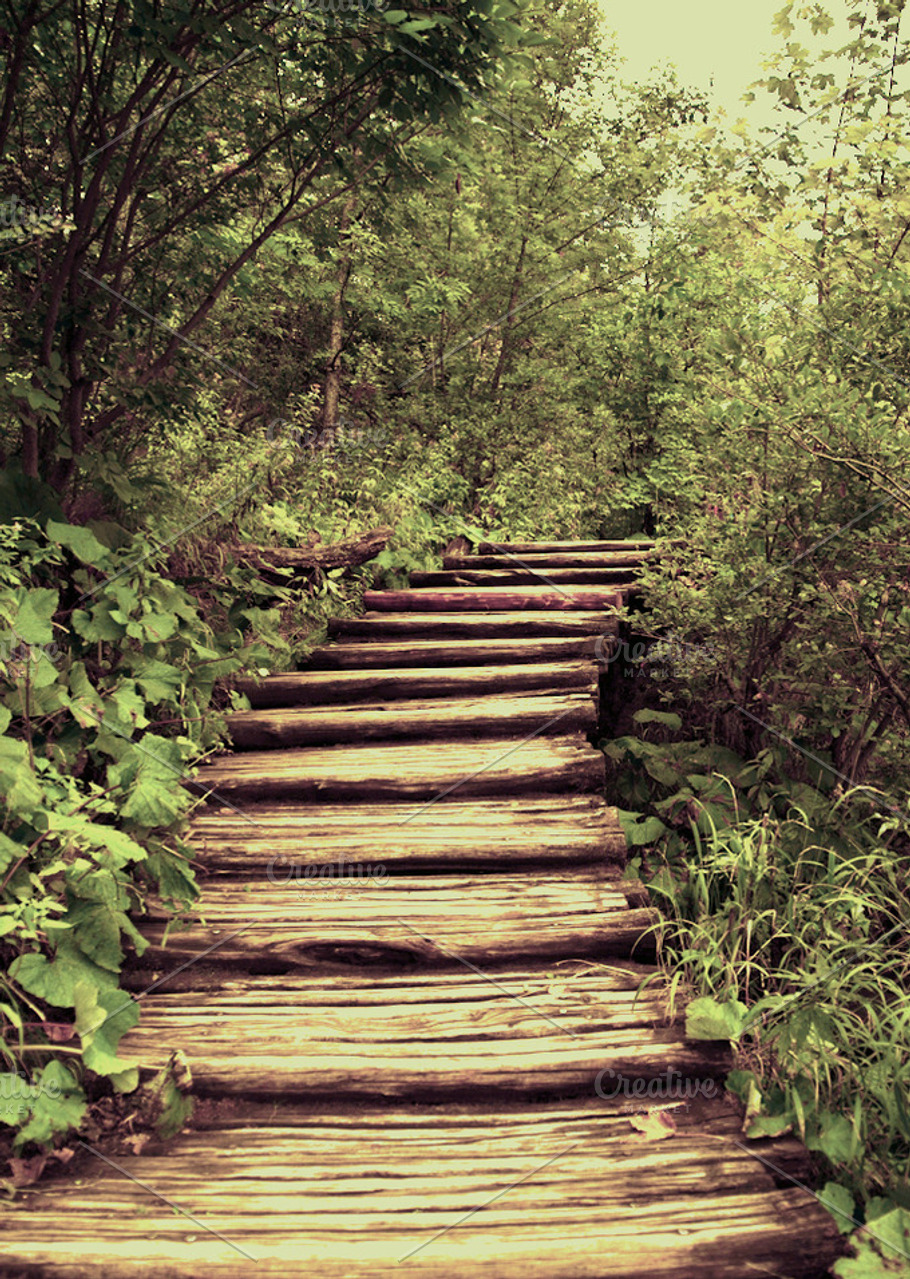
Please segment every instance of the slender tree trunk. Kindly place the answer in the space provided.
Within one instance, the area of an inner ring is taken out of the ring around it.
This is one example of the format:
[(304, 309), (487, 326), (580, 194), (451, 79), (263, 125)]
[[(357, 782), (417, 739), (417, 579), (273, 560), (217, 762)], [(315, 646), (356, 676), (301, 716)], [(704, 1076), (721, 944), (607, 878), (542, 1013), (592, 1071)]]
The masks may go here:
[[(344, 344), (344, 295), (351, 268), (351, 252), (348, 244), (339, 263), (336, 279), (336, 290), (333, 297), (329, 344), (329, 356), (325, 374), (322, 419), (323, 429), (328, 432), (337, 427), (341, 377), (341, 356)], [(347, 197), (341, 212), (339, 226), (339, 241), (343, 241), (348, 232), (357, 201), (357, 191), (354, 187)]]
[(513, 278), (512, 287), (507, 312), (503, 320), (502, 335), (498, 360), (490, 385), (491, 394), (495, 395), (498, 391), (501, 379), (505, 371), (511, 346), (511, 329), (513, 324), (512, 315), (518, 303), (522, 284), (524, 263), (528, 237), (523, 235)]

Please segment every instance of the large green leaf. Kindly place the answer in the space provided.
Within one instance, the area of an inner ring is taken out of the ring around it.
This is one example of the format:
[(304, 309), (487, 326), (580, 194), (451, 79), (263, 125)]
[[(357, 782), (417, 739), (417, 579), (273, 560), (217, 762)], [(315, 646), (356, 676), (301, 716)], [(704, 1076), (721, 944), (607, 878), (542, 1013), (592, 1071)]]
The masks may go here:
[(168, 825), (184, 812), (192, 801), (180, 785), (185, 775), (182, 751), (177, 742), (147, 732), (139, 743), (133, 743), (118, 762), (108, 766), (108, 779), (111, 784), (122, 786), (127, 792), (127, 798), (121, 810), (122, 816), (148, 827)]
[(720, 1040), (737, 1041), (740, 1035), (747, 1012), (746, 1005), (735, 999), (729, 999), (721, 1003), (713, 998), (707, 996), (694, 999), (686, 1008), (686, 1037), (690, 1039), (711, 1041)]
[(95, 536), (88, 528), (49, 521), (46, 527), (47, 534), (51, 541), (68, 548), (84, 563), (94, 567), (102, 567), (109, 561), (111, 553)]

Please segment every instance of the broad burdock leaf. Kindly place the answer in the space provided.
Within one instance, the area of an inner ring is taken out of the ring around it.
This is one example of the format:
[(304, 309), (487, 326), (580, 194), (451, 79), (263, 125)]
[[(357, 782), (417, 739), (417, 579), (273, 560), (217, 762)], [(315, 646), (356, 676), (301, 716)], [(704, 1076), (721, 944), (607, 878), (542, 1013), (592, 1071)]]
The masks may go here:
[(88, 528), (49, 521), (46, 527), (47, 535), (52, 542), (68, 548), (84, 563), (94, 567), (100, 567), (108, 563), (111, 556), (110, 550), (102, 544)]
[(735, 999), (731, 999), (721, 1003), (710, 997), (706, 996), (691, 1001), (686, 1010), (686, 1037), (695, 1040), (722, 1040), (735, 1041), (739, 1038), (747, 1011), (746, 1005)]
[(76, 1028), (81, 1037), (84, 1065), (97, 1074), (111, 1077), (118, 1091), (131, 1092), (138, 1084), (138, 1069), (116, 1056), (116, 1051), (120, 1037), (139, 1022), (139, 1008), (136, 1001), (119, 989), (100, 990), (89, 982), (79, 982), (75, 987)]

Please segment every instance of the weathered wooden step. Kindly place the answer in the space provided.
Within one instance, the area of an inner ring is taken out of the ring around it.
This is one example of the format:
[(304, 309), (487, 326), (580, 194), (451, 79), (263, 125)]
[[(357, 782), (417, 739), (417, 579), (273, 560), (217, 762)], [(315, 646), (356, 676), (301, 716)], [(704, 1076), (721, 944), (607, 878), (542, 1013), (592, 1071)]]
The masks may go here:
[(201, 768), (191, 787), (198, 793), (205, 790), (230, 801), (289, 799), (315, 801), (413, 800), (416, 808), (450, 793), (459, 799), (553, 792), (582, 794), (602, 789), (604, 778), (604, 757), (578, 736), (556, 737), (540, 735), (530, 739), (486, 739), (479, 741), (398, 744), (358, 747), (308, 748), (229, 756)]
[(238, 680), (236, 687), (247, 696), (254, 708), (328, 705), (364, 701), (376, 702), (391, 699), (448, 698), (559, 689), (594, 689), (599, 672), (593, 662), (564, 661), (500, 665), (495, 670), (487, 666), (379, 670), (333, 672), (309, 670), (270, 675), (258, 682), (250, 679)]
[(353, 618), (333, 619), (328, 622), (328, 634), (339, 638), (366, 639), (398, 637), (419, 640), (488, 639), (510, 637), (528, 638), (533, 637), (569, 636), (588, 638), (602, 634), (616, 632), (616, 619), (600, 611), (570, 612), (537, 608), (534, 612), (478, 612), (457, 613), (447, 612), (376, 612)]
[(193, 820), (189, 838), (203, 872), (266, 873), (269, 862), (275, 860), (279, 876), (355, 855), (381, 862), (392, 874), (405, 869), (490, 868), (541, 864), (624, 863), (626, 846), (615, 808), (606, 807), (599, 795), (553, 796), (542, 798), (525, 796), (520, 799), (460, 801), (454, 798), (424, 808), (415, 816), (414, 804), (275, 805), (249, 804), (240, 812), (214, 805), (200, 811)]
[(653, 549), (656, 544), (654, 539), (628, 539), (630, 540), (598, 541), (504, 542), (480, 542), (476, 548), (479, 554), (497, 554), (505, 552), (515, 554), (567, 553), (572, 555), (583, 554), (625, 552), (635, 556)]
[(617, 880), (591, 868), (540, 873), (393, 877), (370, 849), (352, 849), (337, 861), (295, 868), (274, 859), (262, 880), (220, 880), (207, 886), (202, 902), (184, 917), (190, 924), (165, 931), (171, 915), (158, 913), (141, 920), (142, 933), (152, 943), (141, 959), (141, 968), (168, 968), (206, 955), (209, 964), (235, 965), (260, 971), (265, 962), (271, 972), (305, 970), (318, 978), (321, 969), (338, 967), (422, 969), (469, 961), (486, 968), (516, 960), (612, 956), (653, 958), (654, 934), (645, 935), (661, 918), (654, 909), (632, 909)]
[(630, 572), (627, 568), (600, 567), (552, 568), (527, 569), (519, 564), (509, 568), (491, 569), (473, 569), (469, 568), (420, 572), (414, 571), (409, 574), (409, 586), (416, 589), (433, 588), (507, 586), (523, 586), (541, 582), (555, 586), (612, 585), (615, 590), (631, 591), (635, 585)]
[(485, 554), (459, 554), (443, 555), (442, 562), (445, 570), (516, 569), (546, 573), (551, 569), (619, 569), (625, 578), (630, 578), (650, 556), (615, 555), (598, 553), (576, 554), (556, 550), (544, 553), (515, 555), (503, 553)]
[(244, 750), (418, 739), (425, 741), (501, 737), (511, 734), (521, 737), (536, 731), (564, 734), (568, 732), (591, 733), (597, 724), (597, 702), (591, 691), (539, 690), (512, 696), (469, 698), (411, 699), (407, 701), (333, 706), (253, 710), (233, 713), (227, 718), (228, 727), (234, 747)]
[(617, 608), (623, 604), (624, 592), (621, 588), (533, 585), (517, 587), (499, 587), (410, 590), (368, 590), (363, 593), (364, 608), (392, 613), (415, 610), (423, 612), (443, 611), (452, 613), (539, 610), (577, 611)]
[[(528, 664), (561, 665), (582, 658), (592, 661), (599, 657), (598, 641), (603, 637), (590, 633), (585, 636), (560, 635), (545, 637), (516, 637), (449, 640), (447, 638), (324, 644), (306, 657), (307, 670), (359, 670), (363, 668), (412, 667), (458, 668), (463, 666)], [(615, 619), (605, 619), (602, 624), (606, 636), (615, 630)], [(356, 637), (362, 641), (371, 637), (361, 633)]]
[(5, 1205), (3, 1239), (7, 1263), (51, 1279), (244, 1279), (252, 1274), (270, 1279), (309, 1274), (327, 1279), (381, 1279), (406, 1272), (420, 1279), (737, 1279), (754, 1274), (820, 1279), (844, 1248), (834, 1219), (811, 1195), (771, 1171), (780, 1168), (805, 1181), (804, 1159), (792, 1138), (744, 1143), (736, 1110), (723, 1097), (698, 1097), (672, 1111), (677, 1132), (669, 1141), (649, 1142), (633, 1127), (629, 1110), (646, 1104), (595, 1097), (569, 1102), (466, 1107), (440, 1104), (426, 1111), (387, 1103), (376, 1113), (342, 1102), (277, 1107), (230, 1102), (236, 1113), (136, 1155), (117, 1155), (110, 1164), (80, 1148), (64, 1180), (25, 1190)]
[(608, 1068), (634, 1078), (653, 1079), (673, 1070), (706, 1078), (722, 1075), (730, 1066), (729, 1045), (687, 1042), (681, 1026), (664, 1024), (662, 995), (656, 984), (639, 995), (638, 978), (614, 967), (561, 961), (549, 966), (526, 964), (486, 973), (467, 961), (463, 967), (453, 960), (453, 971), (386, 974), (377, 970), (366, 983), (362, 975), (262, 977), (218, 984), (214, 990), (168, 993), (165, 985), (142, 998), (141, 1023), (121, 1040), (117, 1055), (146, 1071), (159, 1070), (173, 1050), (185, 1051), (197, 1088), (204, 1093), (254, 1096), (391, 1096), (417, 1098), (476, 1095), (476, 1089), (516, 1095), (593, 1092), (598, 1071)]

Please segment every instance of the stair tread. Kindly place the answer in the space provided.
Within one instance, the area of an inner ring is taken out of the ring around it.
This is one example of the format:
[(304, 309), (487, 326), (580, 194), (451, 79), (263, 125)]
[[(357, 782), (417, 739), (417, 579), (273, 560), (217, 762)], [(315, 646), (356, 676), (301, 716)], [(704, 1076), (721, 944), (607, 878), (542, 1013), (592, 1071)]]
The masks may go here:
[(21, 1256), (50, 1279), (74, 1279), (93, 1272), (138, 1279), (195, 1279), (199, 1276), (246, 1279), (251, 1268), (270, 1279), (311, 1272), (330, 1279), (370, 1279), (405, 1267), (424, 1279), (477, 1279), (520, 1273), (528, 1279), (624, 1279), (644, 1271), (660, 1279), (738, 1279), (753, 1270), (794, 1276), (819, 1275), (841, 1250), (836, 1224), (813, 1197), (794, 1185), (778, 1190), (769, 1167), (790, 1168), (797, 1144), (787, 1138), (755, 1144), (755, 1153), (741, 1141), (739, 1116), (724, 1098), (699, 1096), (672, 1110), (677, 1134), (669, 1141), (649, 1144), (633, 1127), (630, 1116), (642, 1102), (586, 1097), (584, 1101), (473, 1107), (437, 1106), (424, 1111), (387, 1103), (373, 1114), (339, 1103), (264, 1109), (214, 1121), (210, 1127), (181, 1134), (164, 1149), (116, 1157), (112, 1164), (80, 1151), (76, 1176), (7, 1204), (3, 1232), (8, 1256)]

